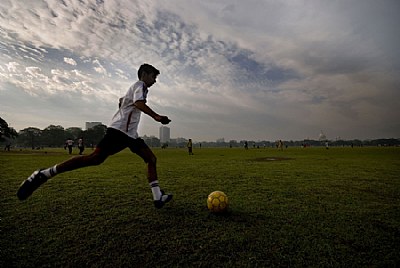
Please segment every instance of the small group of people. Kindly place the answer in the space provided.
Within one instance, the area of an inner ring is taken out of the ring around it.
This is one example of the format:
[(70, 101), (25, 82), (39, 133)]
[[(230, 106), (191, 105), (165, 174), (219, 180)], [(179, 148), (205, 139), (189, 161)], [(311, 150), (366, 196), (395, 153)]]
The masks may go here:
[[(70, 138), (68, 138), (65, 143), (64, 148), (65, 149), (69, 148), (68, 149), (69, 154), (72, 154), (72, 149), (75, 141)], [(78, 144), (77, 146), (79, 150), (79, 155), (82, 155), (85, 148), (84, 144), (83, 139), (81, 136), (78, 140)]]

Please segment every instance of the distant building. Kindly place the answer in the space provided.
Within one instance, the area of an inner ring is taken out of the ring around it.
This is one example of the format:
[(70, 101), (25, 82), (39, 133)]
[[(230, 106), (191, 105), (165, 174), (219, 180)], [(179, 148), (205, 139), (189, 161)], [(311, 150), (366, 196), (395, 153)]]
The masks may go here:
[(161, 144), (166, 143), (170, 141), (170, 128), (165, 126), (161, 126), (159, 130), (159, 134), (160, 142), (163, 143)]
[(86, 130), (87, 130), (94, 127), (98, 125), (100, 125), (103, 123), (101, 122), (86, 122), (85, 127), (86, 125)]

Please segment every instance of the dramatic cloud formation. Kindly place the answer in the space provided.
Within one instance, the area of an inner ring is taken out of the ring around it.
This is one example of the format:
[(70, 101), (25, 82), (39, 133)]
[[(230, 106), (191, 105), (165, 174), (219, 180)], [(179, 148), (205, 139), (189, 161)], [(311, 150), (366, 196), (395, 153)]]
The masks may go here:
[[(83, 127), (85, 121), (100, 121), (107, 124), (116, 110), (118, 99), (137, 78), (137, 68), (144, 62), (151, 63), (161, 71), (157, 84), (149, 90), (149, 103), (157, 112), (167, 115), (173, 120), (170, 126), (172, 136), (190, 138), (199, 141), (219, 138), (264, 140), (317, 138), (322, 129), (330, 139), (341, 137), (346, 139), (387, 138), (400, 136), (399, 110), (400, 98), (400, 51), (400, 37), (398, 33), (400, 2), (394, 0), (314, 1), (280, 1), (276, 0), (224, 1), (140, 1), (122, 0), (118, 1), (84, 0), (80, 1), (54, 0), (17, 1), (3, 0), (0, 4), (0, 115), (18, 130), (31, 126), (44, 128), (51, 124)], [(159, 124), (145, 117), (140, 128), (140, 135), (158, 135)]]

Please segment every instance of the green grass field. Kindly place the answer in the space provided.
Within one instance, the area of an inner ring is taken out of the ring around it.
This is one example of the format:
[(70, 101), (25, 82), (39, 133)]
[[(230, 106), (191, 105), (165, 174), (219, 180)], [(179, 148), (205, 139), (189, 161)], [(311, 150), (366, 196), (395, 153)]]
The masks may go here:
[[(69, 158), (64, 150), (28, 151), (0, 152), (0, 267), (283, 267), (399, 267), (400, 261), (400, 148), (292, 148), (282, 151), (271, 149), (197, 149), (191, 157), (184, 149), (153, 149), (158, 158), (158, 170), (161, 187), (174, 194), (174, 200), (159, 211), (154, 208), (150, 189), (145, 178), (145, 164), (127, 150), (109, 158), (100, 166), (86, 168), (57, 176), (42, 186), (27, 201), (19, 202), (15, 195), (20, 183), (36, 169), (49, 166)], [(214, 190), (224, 191), (230, 199), (229, 213), (222, 215), (208, 213), (206, 206), (207, 195)]]

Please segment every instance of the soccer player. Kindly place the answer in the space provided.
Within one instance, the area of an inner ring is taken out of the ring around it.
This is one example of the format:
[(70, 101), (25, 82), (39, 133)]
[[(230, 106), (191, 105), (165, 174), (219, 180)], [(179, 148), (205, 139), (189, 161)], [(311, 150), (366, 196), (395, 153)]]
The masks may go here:
[(78, 139), (78, 143), (79, 155), (82, 155), (84, 150), (84, 144), (83, 139), (82, 137)]
[(63, 148), (68, 148), (69, 154), (72, 154), (72, 150), (74, 141), (70, 138), (68, 138), (65, 143), (65, 147)]
[(134, 153), (141, 157), (147, 165), (147, 177), (153, 196), (154, 204), (156, 208), (161, 208), (173, 198), (172, 194), (166, 194), (159, 186), (156, 169), (156, 157), (151, 150), (145, 143), (143, 139), (139, 138), (137, 131), (138, 126), (142, 112), (152, 117), (156, 121), (167, 125), (171, 120), (166, 116), (160, 115), (152, 110), (146, 103), (148, 89), (156, 82), (156, 78), (161, 73), (154, 66), (147, 64), (142, 64), (138, 71), (138, 76), (139, 80), (130, 87), (124, 97), (120, 99), (120, 107), (113, 117), (105, 135), (91, 154), (74, 157), (66, 161), (49, 168), (37, 170), (28, 178), (22, 183), (17, 193), (19, 200), (25, 200), (41, 185), (54, 176), (58, 174), (84, 167), (102, 164), (106, 158), (128, 147)]
[(187, 145), (189, 155), (193, 155), (193, 148), (192, 150), (193, 146), (192, 141), (193, 140), (189, 139)]

